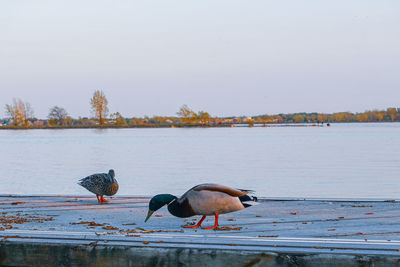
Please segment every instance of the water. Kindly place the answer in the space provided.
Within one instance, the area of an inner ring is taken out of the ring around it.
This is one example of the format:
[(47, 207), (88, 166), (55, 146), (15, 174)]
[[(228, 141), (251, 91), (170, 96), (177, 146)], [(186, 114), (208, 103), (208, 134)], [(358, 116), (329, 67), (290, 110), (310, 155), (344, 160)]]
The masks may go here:
[(398, 198), (400, 193), (400, 123), (382, 123), (380, 124), (335, 124), (330, 127), (231, 128), (155, 129), (101, 129), (33, 130), (0, 130), (0, 194), (63, 194), (88, 195), (87, 191), (76, 184), (77, 180), (90, 174), (100, 172), (106, 172), (111, 168), (115, 169), (120, 188), (118, 195), (152, 195), (158, 193), (170, 193), (179, 195), (194, 185), (207, 182), (219, 183), (239, 188), (254, 189), (259, 196), (272, 197), (383, 198)]

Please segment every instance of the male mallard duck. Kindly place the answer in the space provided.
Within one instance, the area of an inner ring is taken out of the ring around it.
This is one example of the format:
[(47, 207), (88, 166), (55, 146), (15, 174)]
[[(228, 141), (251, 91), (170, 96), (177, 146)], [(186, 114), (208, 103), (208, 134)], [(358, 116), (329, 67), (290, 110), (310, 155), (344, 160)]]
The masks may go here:
[(118, 190), (119, 186), (115, 178), (115, 173), (113, 169), (110, 169), (108, 173), (104, 173), (94, 174), (80, 180), (78, 183), (80, 185), (96, 195), (99, 203), (104, 203), (109, 202), (104, 199), (103, 195), (111, 196), (115, 194)]
[(234, 189), (226, 186), (215, 184), (201, 184), (192, 188), (179, 198), (170, 194), (160, 194), (155, 196), (150, 200), (148, 213), (145, 222), (146, 222), (155, 211), (168, 204), (168, 211), (174, 216), (182, 218), (190, 217), (196, 215), (201, 215), (203, 216), (196, 225), (185, 225), (184, 228), (198, 228), (207, 216), (215, 215), (215, 222), (213, 227), (203, 227), (203, 229), (215, 229), (218, 225), (218, 215), (221, 214), (237, 211), (248, 207), (254, 205), (258, 198), (248, 196), (247, 194), (253, 191), (249, 190)]

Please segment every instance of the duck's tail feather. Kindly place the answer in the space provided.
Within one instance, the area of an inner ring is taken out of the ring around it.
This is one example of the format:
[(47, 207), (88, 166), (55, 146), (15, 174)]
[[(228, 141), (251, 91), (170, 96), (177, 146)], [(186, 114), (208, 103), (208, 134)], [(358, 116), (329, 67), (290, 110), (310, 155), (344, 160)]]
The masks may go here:
[(86, 188), (87, 184), (87, 180), (86, 182), (85, 178), (80, 179), (77, 183), (79, 185)]
[(240, 197), (239, 198), (239, 199), (245, 208), (256, 205), (260, 204), (256, 201), (258, 201), (257, 197), (253, 196), (245, 195)]
[(241, 189), (237, 188), (237, 190), (244, 191), (248, 193), (255, 193), (255, 191), (253, 190), (245, 189)]

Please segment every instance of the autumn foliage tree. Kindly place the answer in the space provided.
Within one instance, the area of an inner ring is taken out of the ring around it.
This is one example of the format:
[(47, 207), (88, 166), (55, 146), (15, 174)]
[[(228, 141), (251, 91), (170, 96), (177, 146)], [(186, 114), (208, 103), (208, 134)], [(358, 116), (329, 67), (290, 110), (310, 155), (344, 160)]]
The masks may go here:
[(68, 114), (66, 110), (64, 108), (56, 106), (55, 106), (51, 108), (49, 114), (48, 113), (48, 118), (51, 124), (53, 124), (64, 125), (66, 122)]
[(118, 112), (111, 114), (111, 118), (115, 121), (115, 125), (120, 126), (126, 126), (128, 125), (126, 119)]
[(390, 117), (391, 121), (395, 121), (395, 120), (397, 113), (397, 112), (395, 108), (388, 108), (387, 111), (388, 116)]
[(108, 101), (103, 91), (101, 90), (96, 90), (93, 95), (90, 102), (92, 111), (95, 117), (98, 121), (100, 125), (104, 124), (104, 121), (108, 114)]
[(5, 109), (6, 109), (6, 113), (10, 118), (11, 119), (13, 124), (16, 125), (23, 126), (27, 126), (28, 122), (29, 119), (33, 118), (33, 110), (28, 102), (24, 103), (21, 99), (13, 99), (13, 104), (6, 104)]
[(190, 123), (194, 123), (198, 118), (197, 114), (186, 105), (183, 105), (177, 113), (181, 118), (182, 116), (182, 118), (184, 122), (189, 124)]
[(208, 124), (211, 117), (208, 112), (200, 111), (198, 113), (198, 118), (200, 121), (202, 125), (206, 125)]

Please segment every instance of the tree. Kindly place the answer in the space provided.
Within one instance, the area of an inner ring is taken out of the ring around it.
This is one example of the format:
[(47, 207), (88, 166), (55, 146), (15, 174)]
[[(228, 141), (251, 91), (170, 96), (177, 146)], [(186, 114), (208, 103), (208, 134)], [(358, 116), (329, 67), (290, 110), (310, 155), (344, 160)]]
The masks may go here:
[(12, 122), (14, 125), (18, 125), (27, 126), (28, 122), (28, 120), (33, 118), (33, 110), (28, 102), (24, 103), (21, 99), (17, 99), (13, 98), (13, 104), (9, 105), (10, 104), (6, 104), (5, 108), (6, 110), (6, 114), (11, 118)]
[(305, 120), (305, 116), (300, 114), (296, 114), (293, 118), (296, 124), (297, 123), (303, 123)]
[(48, 118), (52, 124), (64, 125), (66, 122), (67, 117), (68, 115), (67, 111), (63, 108), (62, 107), (54, 106), (55, 107), (51, 108), (49, 114), (48, 113)]
[(395, 121), (396, 116), (396, 112), (397, 113), (395, 108), (388, 108), (387, 110), (387, 114), (388, 114), (391, 120), (391, 121)]
[(377, 120), (379, 121), (383, 121), (385, 114), (385, 112), (383, 111), (378, 111), (376, 114)]
[(177, 115), (181, 116), (182, 117), (184, 122), (187, 123), (191, 123), (196, 121), (198, 117), (197, 114), (186, 105), (183, 105), (177, 113)]
[(318, 114), (317, 117), (317, 119), (320, 123), (325, 122), (327, 121), (328, 117), (328, 115), (326, 114)]
[(264, 123), (271, 122), (273, 122), (273, 118), (270, 116), (266, 114), (265, 116), (264, 114), (263, 120), (264, 118)]
[(355, 115), (355, 118), (357, 122), (368, 122), (368, 113), (359, 113)]
[(96, 90), (93, 95), (90, 102), (92, 111), (95, 117), (98, 121), (100, 125), (104, 124), (104, 119), (107, 117), (108, 113), (108, 101), (105, 95), (102, 90)]
[(111, 117), (114, 121), (115, 119), (115, 125), (120, 126), (126, 126), (128, 125), (126, 119), (118, 112), (111, 114)]
[(273, 118), (274, 122), (281, 123), (285, 122), (283, 121), (285, 120), (281, 117), (283, 116), (278, 115), (274, 115)]
[(248, 119), (247, 117), (247, 122), (249, 127), (253, 127), (254, 126), (254, 122), (253, 118), (249, 117)]
[(198, 117), (201, 123), (201, 124), (205, 125), (208, 124), (211, 117), (209, 114), (209, 113), (203, 111), (199, 111), (201, 112), (198, 112)]

